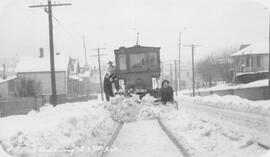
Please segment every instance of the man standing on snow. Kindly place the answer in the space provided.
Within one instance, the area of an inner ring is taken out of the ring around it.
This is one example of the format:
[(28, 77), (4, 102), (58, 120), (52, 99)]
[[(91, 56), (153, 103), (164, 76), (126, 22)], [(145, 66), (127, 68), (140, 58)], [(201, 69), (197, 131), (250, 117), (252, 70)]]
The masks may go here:
[(106, 101), (109, 101), (111, 96), (112, 98), (114, 96), (112, 88), (112, 82), (110, 81), (110, 77), (109, 73), (106, 73), (104, 79), (103, 83), (104, 91), (106, 99)]
[(119, 89), (119, 84), (118, 80), (119, 81), (116, 75), (116, 73), (115, 66), (114, 66), (112, 61), (109, 61), (108, 64), (108, 69), (110, 80), (112, 84), (112, 88), (114, 92), (118, 91)]
[(164, 103), (164, 105), (168, 102), (172, 102), (172, 103), (174, 102), (173, 91), (172, 87), (170, 85), (169, 87), (169, 82), (168, 80), (164, 80), (162, 83), (162, 87), (160, 91), (161, 97), (161, 101), (163, 105)]

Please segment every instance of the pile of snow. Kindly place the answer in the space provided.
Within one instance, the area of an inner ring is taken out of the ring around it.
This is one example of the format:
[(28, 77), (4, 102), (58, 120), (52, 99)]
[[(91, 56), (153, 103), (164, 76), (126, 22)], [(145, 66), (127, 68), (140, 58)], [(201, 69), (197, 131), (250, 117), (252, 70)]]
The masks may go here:
[(140, 101), (139, 96), (135, 95), (129, 98), (127, 98), (121, 95), (116, 95), (118, 96), (113, 97), (107, 105), (106, 107), (110, 112), (113, 119), (119, 122), (127, 122), (136, 120), (136, 116), (139, 110), (140, 106)]
[(234, 110), (235, 111), (251, 113), (258, 114), (266, 116), (270, 116), (270, 100), (257, 101), (253, 101), (246, 99), (244, 99), (238, 96), (231, 95), (223, 96), (219, 96), (214, 94), (214, 95), (207, 96), (203, 97), (198, 96), (194, 97), (185, 96), (181, 95), (179, 98), (179, 101), (185, 101), (200, 105), (204, 105), (221, 108)]
[(183, 109), (177, 111), (173, 111), (163, 116), (162, 120), (163, 122), (175, 136), (191, 157), (237, 157), (249, 157), (260, 156), (267, 151), (254, 142), (254, 138), (252, 134), (247, 134), (236, 127), (229, 127), (223, 125), (222, 121), (217, 122), (208, 120), (198, 116), (194, 114), (189, 113)]
[(54, 107), (47, 105), (41, 108), (39, 113), (33, 111), (26, 115), (13, 116), (2, 118), (0, 120), (0, 124), (1, 128), (0, 133), (0, 142), (5, 151), (14, 156), (32, 156), (37, 156), (37, 154), (49, 152), (53, 153), (62, 152), (66, 152), (71, 153), (75, 151), (86, 151), (90, 154), (95, 154), (102, 149), (94, 149), (98, 146), (103, 146), (110, 137), (115, 127), (116, 123), (110, 118), (110, 114), (104, 109), (104, 105), (100, 104), (95, 101), (88, 101), (90, 102), (85, 102), (65, 104)]
[(141, 120), (154, 119), (161, 116), (165, 113), (175, 109), (175, 105), (173, 104), (161, 105), (161, 103), (157, 102), (156, 103), (156, 99), (148, 94), (141, 99), (140, 99), (138, 95), (132, 95), (131, 97), (127, 97), (120, 95), (118, 95), (111, 99), (112, 100), (108, 103), (107, 103), (106, 107), (110, 112), (113, 119), (119, 122), (129, 122), (137, 120)]

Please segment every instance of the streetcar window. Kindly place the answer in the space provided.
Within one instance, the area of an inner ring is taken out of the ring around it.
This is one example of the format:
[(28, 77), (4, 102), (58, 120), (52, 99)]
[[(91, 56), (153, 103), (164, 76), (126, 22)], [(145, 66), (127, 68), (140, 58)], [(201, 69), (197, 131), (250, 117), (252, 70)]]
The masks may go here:
[(119, 70), (126, 70), (127, 69), (126, 64), (126, 54), (119, 54)]
[(130, 54), (130, 68), (133, 70), (145, 70), (146, 68), (146, 58), (145, 53), (139, 53), (135, 54)]

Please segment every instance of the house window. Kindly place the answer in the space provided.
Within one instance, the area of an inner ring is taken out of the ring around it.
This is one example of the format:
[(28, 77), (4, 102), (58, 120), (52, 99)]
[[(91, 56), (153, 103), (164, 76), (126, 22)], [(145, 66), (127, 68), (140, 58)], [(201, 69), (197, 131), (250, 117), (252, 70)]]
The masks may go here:
[(257, 56), (257, 66), (260, 67), (261, 65), (261, 56)]

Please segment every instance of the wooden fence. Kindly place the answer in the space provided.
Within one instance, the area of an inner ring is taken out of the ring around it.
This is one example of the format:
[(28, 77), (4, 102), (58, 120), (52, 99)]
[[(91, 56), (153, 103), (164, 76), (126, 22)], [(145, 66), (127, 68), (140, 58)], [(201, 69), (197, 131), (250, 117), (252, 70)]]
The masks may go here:
[(42, 98), (40, 97), (13, 97), (15, 98), (10, 98), (0, 99), (0, 117), (4, 117), (12, 115), (18, 115), (27, 114), (29, 111), (34, 110), (39, 110), (39, 109), (43, 104)]

